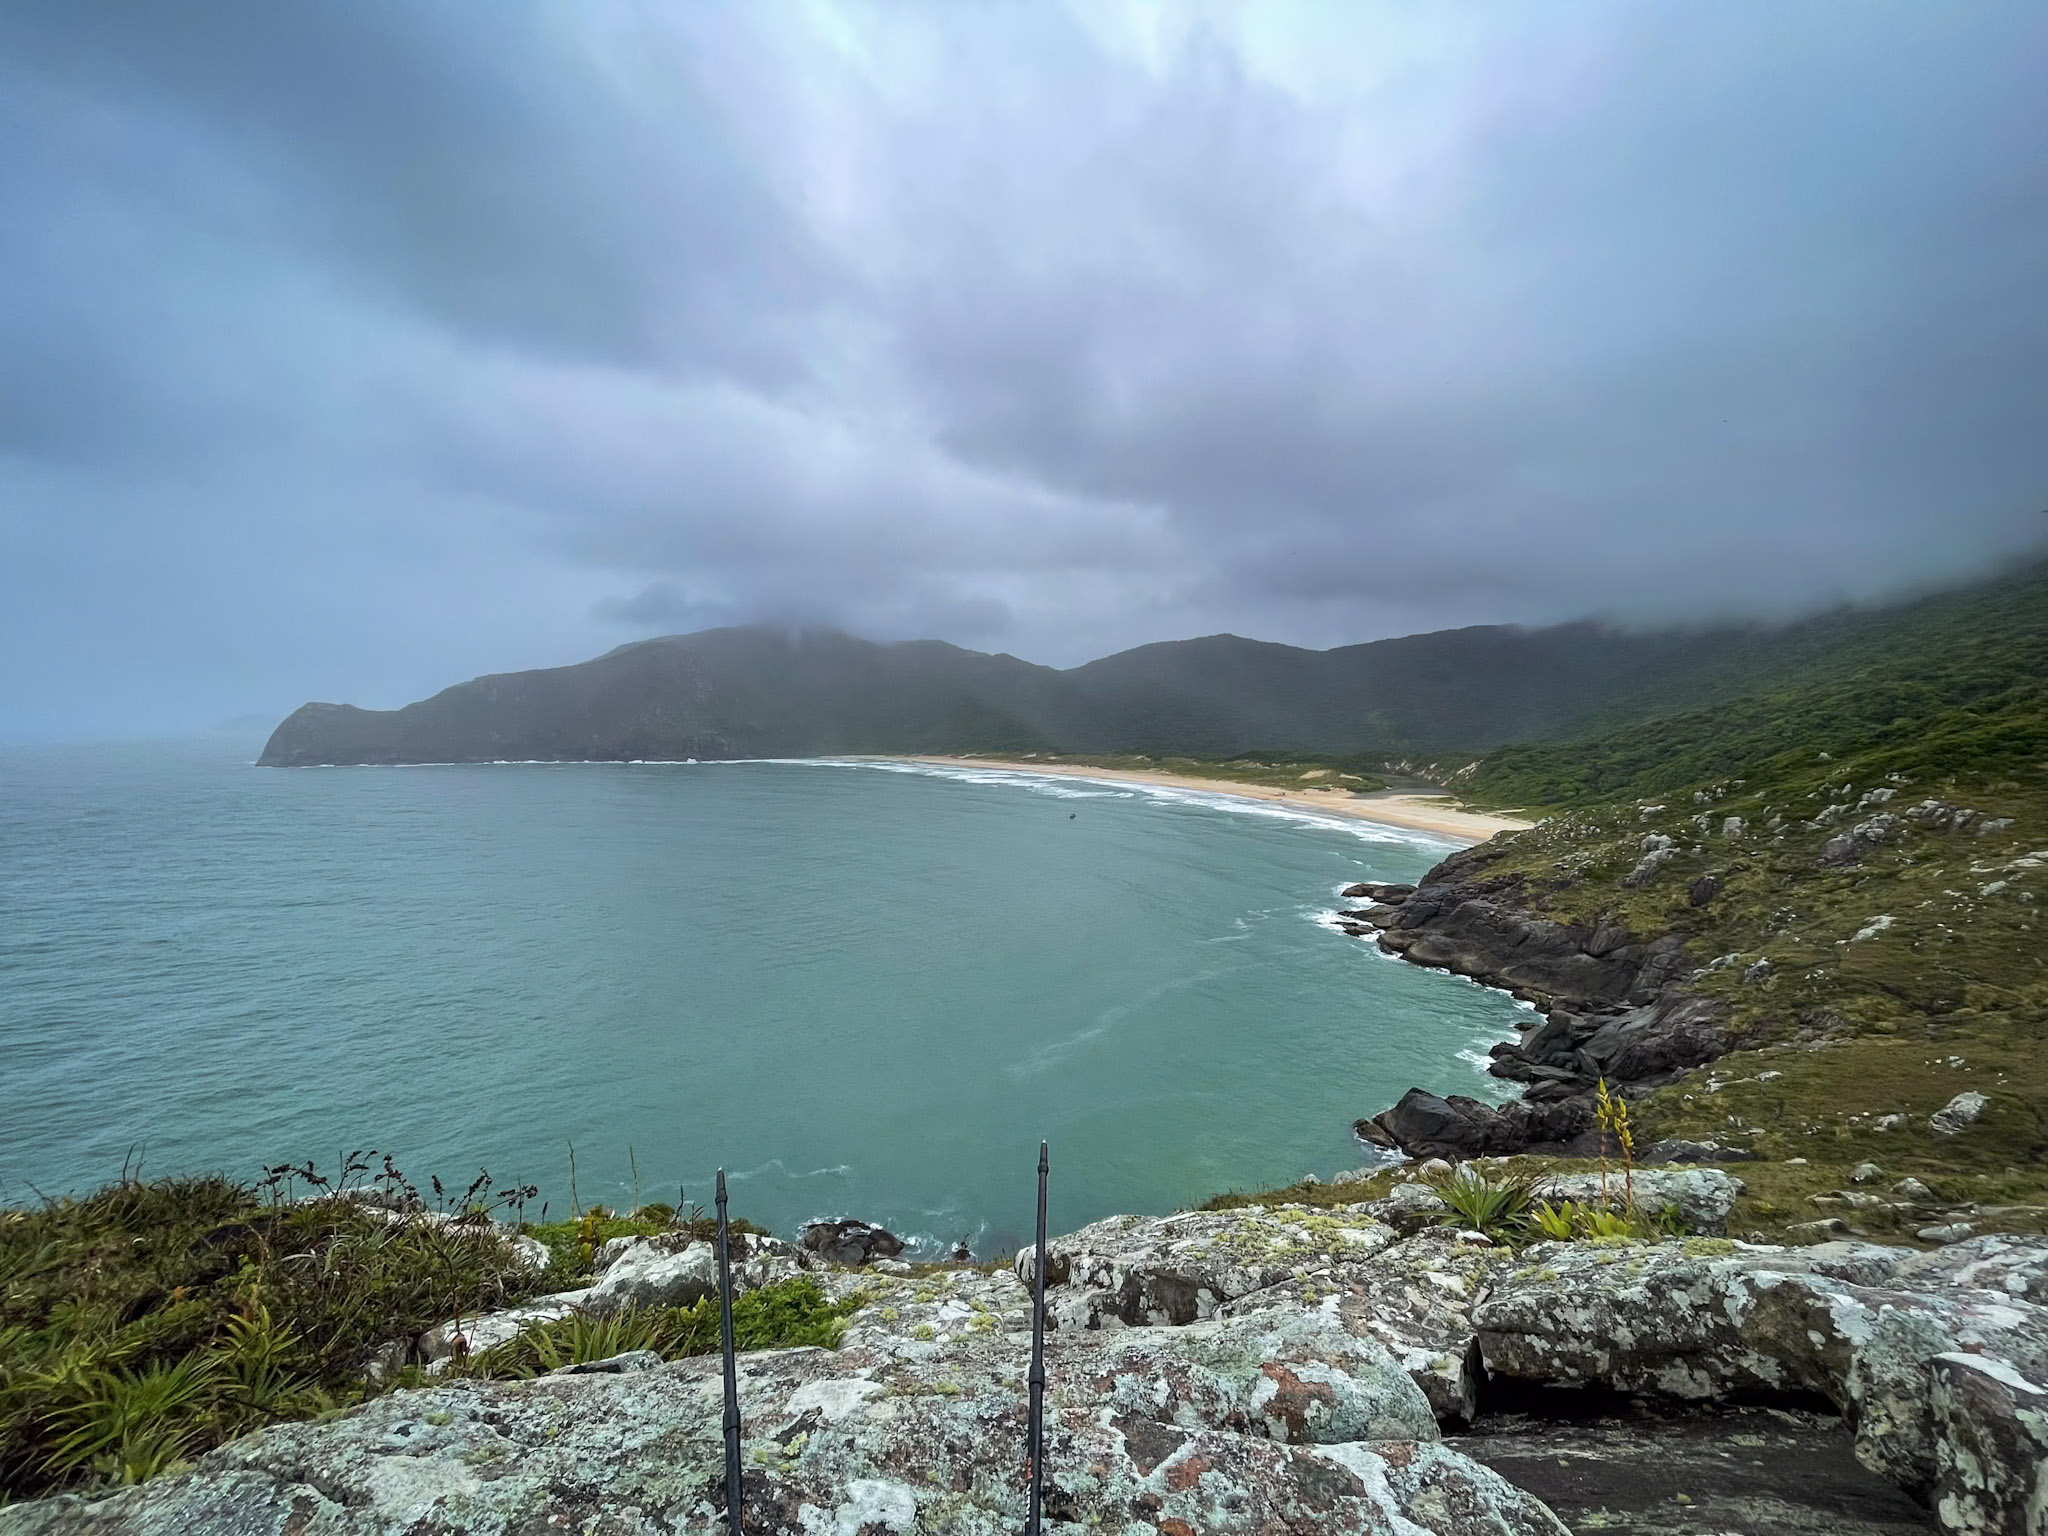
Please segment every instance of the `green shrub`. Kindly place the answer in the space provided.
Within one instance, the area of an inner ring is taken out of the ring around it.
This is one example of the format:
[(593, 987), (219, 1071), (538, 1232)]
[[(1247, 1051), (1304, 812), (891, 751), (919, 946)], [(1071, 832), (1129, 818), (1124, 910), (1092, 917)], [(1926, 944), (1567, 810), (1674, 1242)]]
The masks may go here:
[[(329, 1187), (311, 1168), (278, 1170), (254, 1188), (218, 1177), (121, 1182), (86, 1197), (0, 1212), (0, 1497), (140, 1480), (248, 1430), (359, 1400), (371, 1390), (362, 1370), (372, 1352), (450, 1318), (510, 1306), (552, 1286), (476, 1225), (389, 1221), (387, 1213), (339, 1198), (293, 1203), (285, 1197), (298, 1184)], [(494, 1205), (486, 1179), (442, 1204), (487, 1214)], [(391, 1169), (374, 1182), (402, 1198), (411, 1188)], [(368, 1164), (351, 1158), (343, 1178), (361, 1177)]]

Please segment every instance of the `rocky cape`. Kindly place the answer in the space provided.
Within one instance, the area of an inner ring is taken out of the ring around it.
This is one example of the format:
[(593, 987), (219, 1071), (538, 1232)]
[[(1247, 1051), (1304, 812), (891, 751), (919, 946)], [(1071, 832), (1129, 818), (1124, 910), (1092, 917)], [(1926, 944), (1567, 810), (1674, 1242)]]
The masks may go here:
[[(1527, 1153), (1583, 1157), (1602, 1153), (1593, 1093), (1601, 1080), (1623, 1093), (1660, 1086), (1727, 1053), (1734, 1045), (1715, 1003), (1685, 990), (1694, 970), (1679, 933), (1642, 937), (1613, 924), (1594, 927), (1562, 923), (1534, 914), (1521, 901), (1521, 878), (1491, 869), (1499, 854), (1484, 844), (1452, 854), (1413, 886), (1364, 883), (1347, 888), (1344, 896), (1372, 903), (1341, 914), (1345, 930), (1417, 965), (1449, 971), (1505, 990), (1538, 1008), (1542, 1018), (1518, 1039), (1493, 1047), (1490, 1073), (1525, 1085), (1521, 1099), (1496, 1106), (1462, 1095), (1440, 1096), (1412, 1088), (1391, 1108), (1355, 1123), (1356, 1135), (1371, 1145), (1417, 1157), (1459, 1159)], [(1747, 1158), (1747, 1151), (1700, 1143), (1666, 1142), (1640, 1150), (1645, 1162), (1728, 1161)]]
[[(1325, 1209), (1281, 1206), (1102, 1221), (1052, 1241), (1048, 1255), (1047, 1530), (1055, 1532), (1362, 1532), (1552, 1536), (1574, 1519), (1638, 1529), (2040, 1532), (2048, 1440), (2048, 1240), (1985, 1236), (1932, 1254), (1860, 1243), (1784, 1249), (1715, 1239), (1537, 1245), (1517, 1253), (1446, 1225), (1434, 1191), (1411, 1182), (1381, 1200)], [(390, 1393), (336, 1419), (276, 1426), (211, 1452), (190, 1470), (100, 1498), (71, 1496), (0, 1508), (0, 1536), (481, 1536), (723, 1530), (721, 1396), (718, 1359), (631, 1355), (517, 1383), (463, 1379)], [(1010, 1270), (847, 1267), (792, 1245), (750, 1239), (739, 1270), (746, 1287), (805, 1274), (858, 1307), (839, 1348), (752, 1352), (740, 1362), (746, 1530), (804, 1536), (1013, 1533), (1022, 1527), (1031, 1250)], [(709, 1246), (680, 1235), (619, 1243), (578, 1303), (595, 1309), (702, 1293)], [(1637, 1435), (1551, 1456), (1523, 1413), (1530, 1392), (1631, 1404)], [(1734, 1196), (1728, 1173), (1677, 1169), (1709, 1218)], [(1516, 1432), (1494, 1440), (1486, 1426), (1501, 1401), (1517, 1405)], [(1666, 1513), (1697, 1503), (1706, 1524), (1663, 1525), (1645, 1499)], [(495, 1338), (504, 1320), (468, 1319), (437, 1329)]]

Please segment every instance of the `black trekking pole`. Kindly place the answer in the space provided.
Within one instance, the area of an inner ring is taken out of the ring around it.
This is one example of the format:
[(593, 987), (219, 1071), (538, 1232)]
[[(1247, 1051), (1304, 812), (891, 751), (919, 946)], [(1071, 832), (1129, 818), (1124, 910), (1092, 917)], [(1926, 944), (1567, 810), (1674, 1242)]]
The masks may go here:
[(1044, 1450), (1043, 1405), (1045, 1375), (1043, 1354), (1044, 1336), (1044, 1295), (1047, 1260), (1046, 1235), (1049, 1161), (1047, 1144), (1042, 1140), (1038, 1169), (1038, 1181), (1032, 1346), (1029, 1387), (1028, 1449), (1030, 1481), (1027, 1536), (1040, 1536)]
[(728, 1529), (732, 1536), (741, 1536), (742, 1473), (740, 1455), (740, 1417), (737, 1392), (725, 1172), (720, 1167), (716, 1179), (717, 1242), (716, 1251), (720, 1297), (721, 1344), (723, 1359), (725, 1478)]

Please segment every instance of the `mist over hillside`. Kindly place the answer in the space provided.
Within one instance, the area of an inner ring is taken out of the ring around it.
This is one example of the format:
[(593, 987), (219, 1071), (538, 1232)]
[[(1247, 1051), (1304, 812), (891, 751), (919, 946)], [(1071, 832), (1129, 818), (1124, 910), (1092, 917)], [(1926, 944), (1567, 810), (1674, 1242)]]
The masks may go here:
[(1255, 751), (1433, 757), (1575, 738), (1704, 708), (1751, 693), (1834, 679), (1840, 685), (1898, 657), (1925, 662), (1929, 650), (2027, 630), (2026, 616), (2048, 613), (2048, 564), (1889, 607), (1829, 612), (1794, 624), (1641, 632), (1582, 622), (1545, 628), (1473, 627), (1316, 651), (1222, 635), (1143, 646), (1063, 671), (931, 640), (883, 645), (827, 630), (725, 628), (638, 642), (576, 665), (477, 678), (395, 711), (310, 702), (277, 727), (260, 759), (266, 765), (767, 757), (896, 752), (1230, 755)]

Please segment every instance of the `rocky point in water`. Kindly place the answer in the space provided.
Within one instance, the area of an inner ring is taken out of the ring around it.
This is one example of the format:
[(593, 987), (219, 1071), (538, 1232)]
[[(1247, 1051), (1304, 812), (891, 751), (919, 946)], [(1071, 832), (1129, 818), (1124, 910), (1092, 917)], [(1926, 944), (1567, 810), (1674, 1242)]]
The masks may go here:
[[(1525, 1085), (1522, 1098), (1500, 1105), (1412, 1089), (1391, 1108), (1355, 1123), (1361, 1141), (1414, 1156), (1456, 1159), (1529, 1153), (1592, 1157), (1602, 1152), (1593, 1095), (1598, 1081), (1622, 1092), (1662, 1085), (1727, 1053), (1734, 1045), (1714, 1002), (1684, 990), (1694, 971), (1677, 933), (1643, 939), (1613, 924), (1589, 928), (1532, 915), (1520, 901), (1520, 877), (1488, 872), (1496, 855), (1483, 845), (1451, 855), (1428, 872), (1417, 886), (1360, 885), (1346, 889), (1376, 902), (1356, 915), (1351, 932), (1375, 935), (1380, 947), (1415, 964), (1450, 971), (1505, 989), (1540, 1009), (1544, 1017), (1518, 1040), (1493, 1047), (1490, 1073)], [(1668, 1142), (1642, 1149), (1644, 1162), (1736, 1160), (1749, 1154), (1708, 1144)]]
[[(1450, 1225), (1432, 1188), (1409, 1182), (1380, 1200), (1330, 1208), (1279, 1206), (1103, 1220), (1048, 1244), (1047, 1531), (1360, 1532), (1442, 1536), (1555, 1536), (1570, 1516), (1599, 1529), (2038, 1533), (2048, 1429), (2048, 1240), (1987, 1236), (1931, 1254), (1864, 1243), (1778, 1248), (1713, 1238), (1542, 1244), (1516, 1252)], [(68, 1496), (0, 1508), (0, 1536), (529, 1536), (543, 1534), (723, 1531), (722, 1385), (716, 1356), (666, 1362), (642, 1352), (521, 1382), (462, 1379), (390, 1393), (329, 1421), (275, 1426), (209, 1453), (191, 1470), (99, 1497)], [(745, 1530), (796, 1536), (1006, 1535), (1022, 1527), (1032, 1249), (1009, 1271), (874, 1272), (768, 1239), (749, 1239), (737, 1275), (746, 1289), (805, 1274), (857, 1308), (839, 1347), (760, 1351), (740, 1358)], [(710, 1245), (681, 1236), (610, 1244), (601, 1275), (571, 1303), (593, 1311), (701, 1294)], [(1705, 1222), (1734, 1199), (1730, 1174), (1675, 1169)], [(502, 1319), (461, 1323), (480, 1338), (503, 1333)]]

